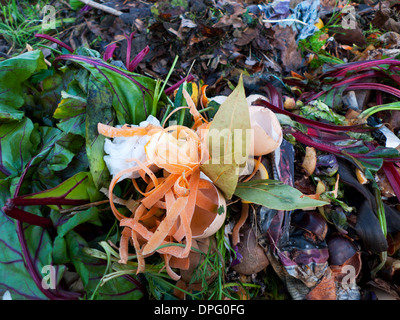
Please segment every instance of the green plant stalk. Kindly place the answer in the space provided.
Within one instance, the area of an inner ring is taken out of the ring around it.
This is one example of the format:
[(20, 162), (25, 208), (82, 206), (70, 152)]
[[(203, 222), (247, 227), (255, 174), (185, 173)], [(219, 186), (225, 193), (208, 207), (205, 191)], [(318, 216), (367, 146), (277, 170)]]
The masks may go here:
[(46, 48), (60, 55), (64, 54), (60, 51), (49, 46), (44, 45), (40, 44), (37, 44), (38, 47), (41, 47)]
[(157, 113), (157, 109), (159, 97), (160, 86), (161, 80), (158, 79), (156, 82), (154, 93), (154, 97), (153, 102), (151, 114), (152, 116), (156, 117)]
[[(180, 109), (179, 124), (180, 125), (182, 126), (184, 124), (186, 109), (182, 109), (181, 111)], [(182, 99), (181, 107), (182, 106), (187, 106), (186, 100), (184, 99)], [(187, 88), (187, 83), (186, 81), (181, 85), (183, 86), (183, 90), (186, 90)]]
[[(155, 249), (155, 251), (159, 251), (158, 250), (163, 248), (165, 247), (174, 246), (185, 247), (185, 244), (177, 243), (170, 243), (162, 245), (161, 245)], [(191, 250), (195, 251), (201, 254), (205, 255), (205, 253), (198, 249), (193, 247), (191, 247)]]
[[(77, 18), (63, 18), (61, 19), (57, 19), (55, 20), (55, 24), (56, 28), (57, 28), (63, 25), (63, 24), (74, 23), (76, 19)], [(31, 32), (37, 31), (40, 29), (42, 29), (42, 27), (41, 25), (37, 25), (37, 26), (28, 27), (27, 30)], [(38, 20), (36, 21), (40, 21), (42, 20)]]
[(257, 289), (261, 288), (261, 286), (256, 284), (248, 283), (239, 283), (241, 284), (235, 283), (226, 283), (224, 286), (224, 288), (233, 287), (240, 285), (241, 286), (246, 287), (259, 288)]
[(168, 74), (167, 75), (166, 79), (164, 81), (160, 91), (160, 83), (161, 82), (157, 81), (154, 96), (151, 114), (156, 117), (158, 109), (158, 103), (164, 91), (166, 85), (174, 69), (179, 58), (179, 57), (180, 56), (176, 55)]
[(170, 112), (171, 109), (173, 105), (173, 103), (169, 97), (167, 97), (168, 103), (167, 108), (162, 119), (161, 124), (165, 124), (164, 123), (167, 117)]
[[(380, 190), (378, 185), (377, 185), (375, 181), (373, 181), (373, 186), (374, 194), (377, 204), (377, 214), (380, 226), (385, 237), (386, 239), (387, 235), (387, 226), (385, 212)], [(372, 278), (373, 277), (375, 277), (378, 271), (385, 265), (387, 258), (387, 252), (385, 251), (380, 253), (380, 257), (381, 261), (378, 266), (371, 271)]]
[(376, 113), (381, 111), (394, 110), (400, 110), (400, 102), (392, 102), (394, 103), (382, 104), (384, 105), (379, 105), (372, 107), (369, 108), (363, 111), (358, 117), (359, 119), (363, 119), (368, 117)]
[(177, 286), (164, 279), (164, 277), (160, 277), (159, 274), (156, 273), (146, 272), (146, 275), (157, 279), (159, 281), (164, 283), (173, 288), (178, 290), (195, 299), (200, 300), (200, 298), (196, 295), (181, 288), (180, 288)]
[(111, 264), (111, 252), (109, 249), (109, 248), (108, 244), (103, 241), (99, 243), (104, 249), (106, 253), (107, 257), (107, 264), (102, 278), (98, 283), (90, 299), (91, 300), (93, 300), (97, 292), (100, 287), (104, 282), (103, 282), (106, 277)]

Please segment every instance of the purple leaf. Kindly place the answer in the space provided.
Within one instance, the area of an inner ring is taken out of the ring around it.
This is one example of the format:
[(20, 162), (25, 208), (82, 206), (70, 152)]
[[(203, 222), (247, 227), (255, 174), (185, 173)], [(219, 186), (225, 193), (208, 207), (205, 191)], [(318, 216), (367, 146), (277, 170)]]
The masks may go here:
[(326, 72), (321, 78), (330, 77), (344, 77), (349, 72), (358, 72), (367, 70), (371, 70), (371, 68), (376, 67), (383, 65), (398, 66), (400, 65), (400, 61), (398, 60), (392, 59), (387, 59), (375, 60), (356, 62), (338, 65), (334, 66), (332, 71)]
[(88, 5), (85, 5), (80, 9), (79, 14), (82, 14), (91, 10), (92, 8), (92, 7)]
[(126, 34), (125, 37), (127, 41), (127, 45), (126, 60), (126, 66), (129, 71), (130, 60), (131, 50), (133, 38), (135, 34), (135, 32), (132, 32), (129, 36), (129, 38)]
[(114, 52), (117, 47), (117, 44), (115, 43), (108, 45), (105, 52), (103, 56), (103, 60), (106, 61), (107, 61), (112, 58)]
[(385, 162), (382, 168), (393, 190), (396, 195), (397, 198), (400, 202), (400, 175), (395, 166), (394, 163), (389, 162)]
[(2, 209), (2, 211), (10, 217), (18, 221), (19, 221), (33, 225), (39, 226), (43, 228), (49, 228), (53, 227), (52, 221), (50, 219), (42, 217), (25, 211), (15, 207), (12, 203), (11, 199), (9, 199), (6, 203), (6, 204)]
[(236, 259), (234, 259), (231, 263), (231, 267), (232, 267), (242, 262), (243, 257), (240, 253), (238, 249), (238, 245), (234, 246), (234, 250), (236, 254)]
[(358, 84), (350, 84), (346, 89), (346, 91), (357, 90), (377, 90), (388, 93), (399, 98), (400, 98), (400, 90), (388, 85), (377, 83), (362, 83)]
[(128, 71), (133, 72), (133, 71), (139, 64), (143, 59), (149, 52), (150, 50), (149, 46), (146, 46), (143, 50), (139, 52), (135, 58), (131, 61), (128, 67)]
[(188, 75), (188, 76), (182, 79), (170, 87), (166, 89), (164, 91), (166, 95), (168, 95), (172, 94), (175, 90), (179, 88), (181, 84), (185, 82), (189, 82), (194, 80), (194, 76), (192, 75)]

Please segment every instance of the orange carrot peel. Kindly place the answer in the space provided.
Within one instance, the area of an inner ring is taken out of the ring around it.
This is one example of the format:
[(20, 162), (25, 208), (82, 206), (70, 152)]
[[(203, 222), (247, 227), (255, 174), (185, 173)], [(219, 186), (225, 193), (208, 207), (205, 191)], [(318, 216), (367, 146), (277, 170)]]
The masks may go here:
[[(119, 245), (120, 263), (127, 263), (129, 255), (129, 246), (133, 244), (138, 262), (137, 274), (145, 271), (145, 258), (156, 253), (163, 255), (166, 271), (172, 279), (179, 280), (181, 276), (172, 269), (175, 268), (184, 270), (189, 268), (189, 256), (191, 249), (193, 234), (193, 220), (201, 221), (201, 215), (210, 216), (218, 216), (218, 198), (220, 194), (213, 183), (201, 177), (200, 165), (208, 154), (204, 149), (205, 143), (200, 131), (208, 125), (207, 121), (198, 111), (189, 94), (183, 91), (190, 112), (195, 123), (192, 128), (175, 125), (166, 128), (152, 125), (141, 127), (124, 125), (120, 128), (112, 127), (99, 123), (98, 128), (99, 133), (109, 138), (141, 136), (148, 135), (150, 139), (144, 147), (147, 160), (128, 159), (136, 164), (114, 175), (109, 187), (109, 197), (111, 210), (123, 228)], [(131, 212), (130, 217), (120, 213), (113, 200), (113, 191), (118, 182), (129, 174), (138, 173), (140, 177), (132, 180), (133, 186), (142, 197), (138, 201), (139, 205), (129, 208)], [(143, 190), (139, 188), (140, 180), (148, 185)], [(209, 197), (213, 193), (217, 194), (213, 197)], [(197, 211), (201, 213), (196, 215)]]

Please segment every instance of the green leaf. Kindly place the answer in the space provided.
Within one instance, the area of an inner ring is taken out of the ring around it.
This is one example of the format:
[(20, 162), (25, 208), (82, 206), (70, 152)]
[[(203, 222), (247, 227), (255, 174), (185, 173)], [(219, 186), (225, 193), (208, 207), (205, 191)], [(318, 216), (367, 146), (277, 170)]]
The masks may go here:
[[(47, 298), (40, 289), (33, 279), (27, 267), (24, 255), (22, 251), (19, 235), (18, 235), (15, 221), (4, 214), (0, 214), (0, 232), (1, 236), (0, 247), (0, 279), (0, 297), (5, 290), (10, 290), (12, 300), (43, 300)], [(33, 262), (33, 266), (40, 277), (44, 276), (41, 272), (43, 266), (52, 264), (51, 254), (52, 250), (52, 239), (45, 229), (37, 226), (25, 225), (23, 231), (29, 253)], [(0, 208), (4, 206), (6, 200), (11, 197), (10, 189), (11, 185), (11, 178), (8, 178), (0, 180)], [(57, 275), (57, 285), (60, 279), (66, 268), (65, 266), (55, 266)], [(23, 209), (34, 214), (41, 215), (40, 208), (27, 207)]]
[(243, 200), (267, 207), (268, 208), (278, 210), (286, 210), (284, 211), (323, 206), (330, 203), (312, 199), (303, 194), (297, 189), (283, 183), (277, 182), (270, 183), (271, 180), (256, 180), (245, 183), (239, 183), (234, 194)]
[(22, 120), (24, 116), (24, 112), (16, 109), (7, 105), (0, 105), (0, 123), (8, 123), (14, 121), (18, 121)]
[(86, 110), (87, 97), (86, 86), (84, 91), (81, 87), (83, 81), (83, 85), (87, 85), (86, 80), (79, 81), (75, 79), (68, 85), (67, 91), (61, 91), (61, 98), (62, 98), (53, 114), (53, 118), (61, 120), (57, 125), (62, 131), (71, 133), (85, 137), (86, 131), (85, 133)]
[(331, 85), (324, 85), (321, 89), (327, 92), (322, 95), (317, 99), (323, 102), (327, 105), (335, 111), (337, 107), (341, 106), (342, 101), (342, 97), (347, 87), (348, 86), (343, 86), (334, 88), (333, 89)]
[(25, 104), (23, 108), (30, 117), (32, 121), (49, 126), (55, 126), (58, 121), (52, 117), (61, 99), (61, 92), (66, 90), (80, 73), (73, 66), (67, 68), (63, 67), (58, 69), (51, 75), (44, 79), (41, 83), (40, 90), (37, 90), (38, 85), (31, 86), (25, 95), (26, 99)]
[(86, 106), (86, 99), (82, 97), (70, 94), (62, 90), (61, 95), (62, 99), (59, 104), (53, 115), (54, 119), (63, 119), (76, 116), (81, 114), (85, 112)]
[[(83, 146), (84, 142), (83, 137), (65, 133), (58, 129), (53, 127), (39, 127), (38, 130), (34, 130), (31, 135), (31, 147), (29, 148), (33, 156), (30, 161), (30, 166), (25, 176), (23, 186), (27, 189), (22, 194), (33, 193), (48, 189), (57, 186), (65, 179), (76, 173), (76, 171), (69, 175), (66, 175), (60, 172), (68, 167)], [(27, 148), (30, 145), (26, 144)]]
[(47, 68), (46, 63), (45, 65), (43, 54), (40, 50), (34, 50), (0, 62), (0, 110), (5, 107), (16, 109), (21, 108), (24, 102), (23, 89), (23, 83), (36, 72)]
[[(93, 184), (90, 172), (81, 172), (76, 174), (62, 183), (55, 187), (48, 190), (25, 196), (23, 198), (28, 199), (58, 198), (78, 200), (86, 200), (92, 202), (97, 200), (103, 197)], [(58, 207), (54, 206), (50, 206), (57, 210), (58, 210)]]
[(231, 198), (235, 190), (238, 180), (240, 167), (244, 164), (249, 154), (250, 142), (247, 138), (247, 134), (251, 128), (248, 104), (246, 98), (242, 77), (240, 77), (239, 83), (235, 89), (221, 105), (212, 122), (207, 137), (207, 146), (210, 153), (210, 160), (201, 165), (201, 169), (214, 183), (223, 193), (227, 200)]
[(345, 117), (340, 115), (336, 113), (324, 103), (320, 100), (316, 100), (311, 102), (307, 105), (301, 108), (301, 115), (307, 118), (307, 119), (316, 120), (323, 120), (336, 124), (341, 124), (345, 121)]
[(15, 175), (19, 175), (23, 170), (28, 161), (31, 159), (31, 150), (34, 146), (31, 140), (31, 135), (34, 129), (34, 126), (31, 120), (26, 118), (19, 122), (15, 122), (4, 124), (0, 126), (0, 162), (1, 168), (10, 174)]
[[(155, 89), (156, 81), (148, 77), (126, 71), (115, 66), (111, 66), (114, 68), (121, 71), (123, 75), (105, 66), (107, 64), (102, 61), (93, 65), (88, 61), (96, 61), (87, 57), (88, 62), (78, 59), (71, 58), (71, 60), (77, 63), (90, 72), (94, 78), (102, 83), (113, 95), (112, 105), (116, 113), (118, 124), (138, 124), (142, 121), (146, 120), (147, 116), (151, 114), (151, 112), (153, 101), (153, 94)], [(132, 81), (129, 77), (133, 78), (138, 83), (144, 86), (149, 91), (147, 92), (143, 91), (137, 84)]]
[(114, 121), (114, 114), (112, 108), (110, 108), (112, 101), (112, 93), (99, 81), (98, 81), (92, 76), (89, 81), (88, 90), (86, 122), (86, 150), (89, 161), (91, 173), (95, 184), (98, 189), (108, 186), (110, 179), (110, 175), (104, 160), (104, 147), (105, 137), (98, 134), (98, 123), (113, 125)]
[(94, 207), (86, 210), (78, 212), (67, 220), (65, 218), (63, 215), (57, 212), (53, 211), (52, 218), (55, 223), (54, 224), (58, 226), (57, 229), (57, 236), (54, 241), (53, 254), (53, 258), (55, 263), (59, 264), (68, 263), (70, 260), (68, 250), (67, 240), (65, 238), (68, 232), (69, 232), (79, 225), (83, 223), (89, 222), (101, 227), (101, 222), (98, 215), (98, 209)]
[(83, 223), (89, 222), (95, 225), (99, 226), (103, 225), (99, 219), (98, 210), (95, 206), (84, 211), (81, 211), (73, 215), (68, 221), (57, 228), (57, 237), (64, 237), (68, 232), (72, 230), (79, 225)]

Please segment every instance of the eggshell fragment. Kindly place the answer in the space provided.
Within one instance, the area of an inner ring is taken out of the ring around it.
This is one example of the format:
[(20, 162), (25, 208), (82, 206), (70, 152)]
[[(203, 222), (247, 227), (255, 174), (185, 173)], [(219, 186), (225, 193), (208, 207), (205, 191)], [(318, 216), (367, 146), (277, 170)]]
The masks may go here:
[[(246, 99), (249, 105), (250, 119), (251, 126), (253, 130), (253, 136), (250, 155), (255, 156), (261, 156), (272, 152), (279, 147), (282, 141), (283, 137), (282, 129), (276, 115), (270, 110), (262, 106), (251, 105), (260, 98), (269, 102), (269, 99), (259, 94), (251, 94)], [(215, 101), (221, 104), (226, 100), (227, 96), (217, 96), (210, 99), (211, 101)]]
[(283, 135), (281, 127), (279, 121), (274, 113), (270, 110), (264, 107), (260, 106), (249, 106), (250, 120), (254, 138), (252, 143), (250, 155), (256, 156), (260, 156), (268, 154), (272, 152), (279, 147), (283, 139)]
[(213, 201), (217, 206), (216, 212), (212, 212), (208, 211), (196, 206), (192, 219), (191, 223), (192, 237), (194, 239), (201, 239), (209, 237), (216, 233), (221, 227), (225, 221), (226, 215), (226, 202), (225, 198), (219, 190), (213, 185), (212, 189), (203, 189), (202, 191), (204, 195)]

